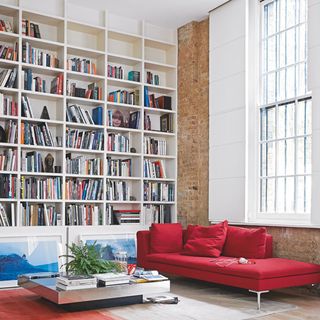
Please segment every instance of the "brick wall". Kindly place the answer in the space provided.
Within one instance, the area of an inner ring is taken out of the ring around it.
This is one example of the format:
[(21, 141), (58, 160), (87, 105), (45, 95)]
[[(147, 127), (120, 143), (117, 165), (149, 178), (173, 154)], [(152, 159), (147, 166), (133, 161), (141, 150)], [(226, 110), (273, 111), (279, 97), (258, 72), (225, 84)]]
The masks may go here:
[(179, 43), (178, 50), (178, 99), (179, 103), (178, 122), (178, 218), (181, 223), (185, 224), (208, 224), (208, 148), (209, 126), (208, 101), (209, 95), (208, 91), (209, 67), (209, 26), (208, 19), (200, 22), (192, 22), (182, 27), (178, 31), (178, 39)]
[[(208, 92), (209, 76), (208, 72), (209, 68), (209, 45), (208, 30), (209, 26), (208, 19), (200, 22), (192, 22), (182, 27), (178, 31), (179, 50), (178, 55), (179, 60), (178, 73), (178, 98), (179, 102), (178, 125), (178, 219), (183, 225), (190, 224), (208, 224), (208, 151), (209, 131)], [(275, 256), (295, 259), (303, 261), (320, 263), (320, 229), (291, 228), (279, 227), (268, 227), (268, 232), (274, 236), (274, 252)]]

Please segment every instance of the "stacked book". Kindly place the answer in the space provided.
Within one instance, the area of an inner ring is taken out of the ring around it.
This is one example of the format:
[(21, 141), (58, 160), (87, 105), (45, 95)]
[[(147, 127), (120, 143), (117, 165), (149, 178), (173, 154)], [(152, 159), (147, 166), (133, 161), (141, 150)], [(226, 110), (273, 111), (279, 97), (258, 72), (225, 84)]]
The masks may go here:
[(0, 45), (0, 59), (4, 59), (8, 60), (17, 61), (18, 59), (18, 44), (17, 42), (12, 46)]
[(95, 123), (90, 113), (79, 105), (68, 105), (67, 107), (66, 114), (66, 118), (68, 122), (70, 122), (86, 124), (94, 125)]
[(15, 69), (0, 69), (0, 87), (12, 88), (16, 87), (16, 81), (18, 72), (18, 68), (13, 68)]
[(151, 182), (144, 182), (144, 201), (164, 201), (169, 202), (174, 201), (174, 185), (172, 184), (167, 183)]
[(113, 210), (114, 219), (113, 224), (117, 224), (122, 225), (120, 224), (140, 223), (140, 210), (135, 210), (130, 209), (126, 210)]
[(83, 59), (76, 57), (71, 58), (67, 59), (67, 70), (84, 73), (88, 74), (92, 74), (96, 75), (97, 73), (96, 68), (96, 64), (94, 63), (89, 59)]
[(24, 36), (28, 36), (37, 38), (41, 38), (40, 30), (39, 25), (34, 23), (29, 20), (25, 19), (22, 19), (22, 33)]
[(52, 136), (47, 123), (42, 123), (38, 125), (34, 124), (30, 124), (29, 122), (24, 122), (22, 123), (21, 124), (21, 142), (22, 144), (44, 146), (53, 147), (54, 145), (53, 137)]
[(13, 226), (14, 226), (16, 225), (15, 220), (14, 205), (15, 204), (11, 203), (11, 216), (10, 218), (6, 210), (2, 204), (0, 202), (0, 227)]
[(67, 181), (66, 180), (65, 186), (66, 184), (66, 199), (73, 200), (102, 200), (103, 181), (102, 179), (86, 180), (75, 179), (71, 179)]
[(59, 68), (59, 60), (58, 60), (56, 55), (48, 52), (46, 52), (41, 49), (33, 48), (29, 42), (24, 42), (22, 46), (22, 59), (24, 63), (28, 63), (30, 64), (37, 65), (54, 68)]
[(98, 158), (91, 159), (87, 159), (83, 156), (79, 156), (75, 158), (71, 159), (71, 153), (67, 153), (69, 154), (66, 154), (66, 173), (69, 174), (93, 175), (101, 175), (103, 171), (103, 163), (102, 159)]
[(153, 160), (144, 159), (144, 177), (149, 178), (166, 178), (165, 166), (163, 161), (161, 160)]
[(56, 285), (57, 289), (66, 290), (74, 290), (87, 289), (96, 288), (97, 286), (97, 280), (94, 276), (86, 275), (68, 275), (66, 276), (60, 276), (56, 278)]
[(66, 147), (69, 148), (83, 149), (96, 150), (103, 150), (103, 146), (104, 142), (103, 138), (104, 134), (103, 131), (86, 131), (75, 129), (76, 130), (71, 130), (67, 127), (66, 136)]
[(134, 90), (136, 91), (129, 92), (125, 90), (118, 90), (116, 91), (110, 92), (108, 95), (108, 101), (111, 102), (121, 103), (133, 105), (139, 105), (139, 90)]
[(17, 139), (17, 131), (18, 133), (17, 127), (17, 123), (11, 120), (10, 120), (6, 122), (5, 127), (5, 132), (6, 138), (5, 142), (13, 144), (14, 143), (16, 143)]
[(166, 155), (167, 153), (167, 143), (165, 139), (164, 138), (144, 137), (144, 152), (145, 154), (162, 155)]
[(108, 64), (107, 73), (108, 77), (120, 79), (124, 79), (124, 71), (122, 67), (120, 65), (120, 67), (109, 65)]
[(22, 151), (21, 166), (23, 172), (44, 172), (44, 168), (43, 161), (41, 153), (37, 151), (33, 151), (29, 152)]
[(100, 287), (116, 285), (127, 284), (130, 282), (130, 276), (126, 274), (122, 273), (106, 273), (102, 274), (96, 274), (95, 276), (98, 281), (98, 286)]
[(128, 137), (118, 134), (112, 133), (108, 133), (108, 142), (107, 140), (108, 151), (121, 152), (129, 152), (130, 146), (130, 142)]
[(170, 205), (145, 205), (144, 208), (144, 217), (145, 219), (144, 224), (147, 226), (151, 226), (152, 223), (170, 223), (172, 222), (171, 215), (171, 209)]
[(78, 87), (76, 83), (71, 83), (68, 79), (67, 82), (67, 95), (69, 96), (98, 100), (102, 100), (103, 96), (102, 95), (102, 87), (100, 87), (95, 83), (93, 83), (89, 84), (87, 89)]
[(14, 32), (12, 23), (10, 21), (6, 20), (0, 19), (0, 31), (13, 33)]
[(66, 207), (66, 225), (98, 225), (99, 218), (101, 213), (100, 210), (98, 206), (90, 205), (83, 205), (71, 204)]
[(107, 175), (110, 176), (123, 176), (130, 177), (132, 174), (132, 160), (130, 159), (111, 159), (111, 157), (107, 157), (107, 170), (108, 168)]
[(3, 95), (4, 94), (0, 93), (0, 115), (17, 116), (18, 116), (18, 103), (16, 102), (12, 99)]
[(0, 198), (6, 198), (11, 199), (16, 198), (16, 191), (17, 181), (17, 177), (10, 174), (9, 175), (1, 174), (0, 177)]
[(16, 171), (17, 169), (17, 150), (9, 149), (3, 151), (3, 154), (0, 154), (0, 170), (3, 171)]
[(140, 82), (140, 73), (141, 72), (137, 71), (132, 70), (134, 71), (129, 71), (128, 74), (128, 80), (138, 82)]
[(48, 206), (45, 204), (29, 204), (27, 201), (25, 204), (21, 204), (20, 210), (21, 214), (22, 220), (21, 219), (22, 226), (52, 226), (61, 225), (61, 214), (57, 212), (55, 206)]
[(130, 186), (128, 182), (124, 181), (107, 180), (107, 184), (106, 189), (107, 187), (106, 196), (107, 200), (114, 201), (128, 201), (130, 200), (131, 190)]

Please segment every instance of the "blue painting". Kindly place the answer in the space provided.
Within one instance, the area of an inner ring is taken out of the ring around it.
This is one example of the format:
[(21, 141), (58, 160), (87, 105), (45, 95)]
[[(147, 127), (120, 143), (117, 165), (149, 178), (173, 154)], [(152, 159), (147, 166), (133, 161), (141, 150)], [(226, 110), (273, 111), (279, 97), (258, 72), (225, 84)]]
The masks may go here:
[(58, 244), (56, 241), (22, 241), (20, 242), (0, 242), (0, 281), (16, 280), (18, 275), (26, 273), (49, 272), (59, 272), (58, 257), (58, 252), (57, 248)]
[(126, 252), (127, 254), (129, 264), (136, 264), (137, 259), (136, 257), (136, 253), (135, 238), (134, 237), (130, 238), (120, 238), (112, 239), (86, 240), (86, 243), (92, 245), (95, 243), (95, 248), (99, 253), (101, 258), (107, 260), (115, 260), (115, 255), (119, 252)]

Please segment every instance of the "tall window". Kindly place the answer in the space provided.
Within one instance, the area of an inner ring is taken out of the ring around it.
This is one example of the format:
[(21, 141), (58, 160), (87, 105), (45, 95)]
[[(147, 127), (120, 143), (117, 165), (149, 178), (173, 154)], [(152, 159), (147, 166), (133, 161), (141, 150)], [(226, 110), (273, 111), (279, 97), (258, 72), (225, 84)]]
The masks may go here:
[(260, 125), (259, 148), (260, 155), (259, 178), (259, 216), (284, 216), (289, 215), (296, 217), (302, 217), (310, 213), (311, 199), (311, 121), (312, 117), (311, 95), (307, 87), (307, 0), (273, 0), (261, 2), (261, 54), (260, 77)]

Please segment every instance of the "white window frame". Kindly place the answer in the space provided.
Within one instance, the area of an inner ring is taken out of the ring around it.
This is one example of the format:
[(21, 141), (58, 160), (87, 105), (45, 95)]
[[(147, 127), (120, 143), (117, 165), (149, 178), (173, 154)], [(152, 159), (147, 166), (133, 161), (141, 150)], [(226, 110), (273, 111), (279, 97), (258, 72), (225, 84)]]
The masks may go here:
[[(252, 50), (254, 54), (258, 54), (259, 58), (256, 61), (256, 65), (249, 75), (254, 76), (253, 79), (249, 79), (248, 83), (251, 84), (251, 93), (248, 91), (249, 99), (248, 122), (249, 126), (247, 133), (248, 138), (247, 153), (248, 158), (247, 169), (247, 179), (246, 202), (248, 222), (265, 223), (272, 225), (289, 225), (310, 224), (311, 212), (305, 213), (282, 213), (278, 212), (270, 213), (264, 213), (260, 212), (260, 162), (260, 110), (266, 107), (275, 106), (276, 118), (277, 122), (277, 116), (278, 106), (294, 102), (296, 105), (299, 100), (313, 99), (310, 91), (307, 94), (267, 104), (261, 104), (262, 84), (262, 73), (262, 69), (263, 43), (262, 39), (263, 25), (263, 6), (274, 1), (272, 0), (266, 0), (262, 2), (256, 1), (253, 12), (258, 14), (258, 19), (251, 16), (251, 23), (249, 31), (251, 34), (251, 39), (249, 39), (249, 49), (255, 46), (256, 50)], [(312, 173), (304, 174), (300, 175), (296, 173), (296, 167), (293, 177), (304, 176), (310, 176), (312, 181)], [(307, 136), (313, 138), (311, 133), (306, 135), (296, 135), (292, 137), (294, 139)], [(277, 138), (269, 141), (287, 140), (289, 138)], [(259, 93), (253, 97), (254, 86)], [(296, 66), (304, 61), (300, 61), (291, 65)], [(251, 30), (253, 24), (257, 27), (255, 31)], [(287, 29), (286, 30), (299, 26), (300, 23)], [(275, 171), (278, 163), (275, 159)], [(254, 82), (254, 78), (258, 82), (258, 86)], [(276, 204), (276, 191), (275, 193), (275, 206)], [(247, 65), (250, 69), (250, 65), (247, 61)], [(295, 123), (295, 134), (296, 132), (296, 121)], [(287, 64), (284, 68), (290, 67)], [(277, 123), (275, 123), (276, 129), (277, 131)], [(280, 33), (276, 31), (275, 35)], [(278, 178), (276, 170), (275, 175)], [(295, 150), (295, 158), (296, 156), (296, 148)], [(283, 68), (278, 68), (277, 71)]]

